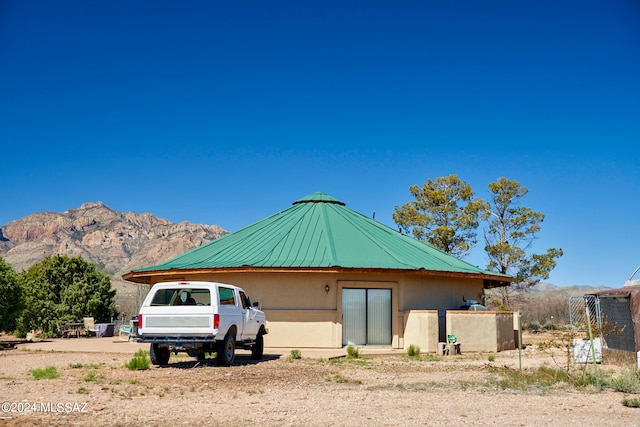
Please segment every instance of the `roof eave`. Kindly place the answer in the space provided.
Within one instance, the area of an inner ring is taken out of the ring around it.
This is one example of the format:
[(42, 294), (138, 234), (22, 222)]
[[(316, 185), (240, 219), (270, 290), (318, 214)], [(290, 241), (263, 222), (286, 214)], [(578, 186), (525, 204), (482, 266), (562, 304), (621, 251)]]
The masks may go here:
[(329, 267), (264, 267), (242, 266), (241, 267), (209, 268), (179, 269), (133, 271), (122, 276), (124, 280), (142, 284), (151, 284), (161, 281), (163, 277), (173, 277), (180, 275), (187, 277), (194, 274), (248, 273), (341, 273), (350, 272), (373, 273), (387, 273), (391, 272), (431, 276), (453, 277), (471, 279), (483, 279), (485, 289), (511, 285), (512, 277), (496, 274), (461, 272), (452, 272), (435, 270), (415, 269), (362, 268), (355, 268), (335, 266)]

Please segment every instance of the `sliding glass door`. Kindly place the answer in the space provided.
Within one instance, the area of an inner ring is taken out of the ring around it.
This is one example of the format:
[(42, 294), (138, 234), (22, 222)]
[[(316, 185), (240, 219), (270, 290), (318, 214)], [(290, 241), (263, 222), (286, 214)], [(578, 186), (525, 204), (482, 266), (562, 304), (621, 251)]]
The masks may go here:
[(363, 289), (343, 288), (342, 295), (343, 337), (342, 343), (344, 346), (351, 345), (390, 345), (392, 337), (391, 330), (391, 289)]

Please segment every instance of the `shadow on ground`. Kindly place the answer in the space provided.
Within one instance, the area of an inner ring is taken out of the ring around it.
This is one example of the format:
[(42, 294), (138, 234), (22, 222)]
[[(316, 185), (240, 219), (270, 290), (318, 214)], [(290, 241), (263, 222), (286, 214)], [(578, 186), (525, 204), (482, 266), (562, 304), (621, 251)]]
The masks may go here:
[[(207, 358), (203, 360), (188, 360), (165, 364), (157, 367), (159, 368), (193, 369), (207, 367), (225, 367), (217, 364), (217, 360), (214, 356), (213, 358)], [(270, 354), (272, 355), (265, 354), (261, 360), (253, 360), (250, 355), (236, 355), (234, 362), (231, 366), (240, 366), (255, 365), (261, 363), (281, 359), (281, 354)]]

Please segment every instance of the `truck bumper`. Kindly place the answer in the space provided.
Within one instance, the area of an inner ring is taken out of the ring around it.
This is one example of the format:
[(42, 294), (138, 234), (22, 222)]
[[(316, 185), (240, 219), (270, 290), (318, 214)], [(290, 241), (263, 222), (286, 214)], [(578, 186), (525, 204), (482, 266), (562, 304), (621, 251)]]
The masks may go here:
[(133, 338), (138, 342), (145, 343), (157, 343), (168, 344), (178, 346), (183, 346), (184, 344), (197, 343), (213, 343), (217, 341), (214, 335), (206, 336), (184, 336), (180, 335), (170, 336), (171, 335), (163, 336), (157, 336), (139, 335)]

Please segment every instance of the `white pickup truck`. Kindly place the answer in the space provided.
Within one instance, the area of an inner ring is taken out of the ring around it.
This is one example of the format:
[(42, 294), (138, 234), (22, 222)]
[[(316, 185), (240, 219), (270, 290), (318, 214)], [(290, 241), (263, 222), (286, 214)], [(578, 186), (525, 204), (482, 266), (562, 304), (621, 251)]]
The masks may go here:
[(234, 285), (211, 282), (183, 281), (158, 283), (153, 286), (141, 306), (138, 317), (137, 341), (150, 343), (150, 355), (153, 365), (167, 365), (171, 353), (185, 352), (199, 360), (205, 360), (205, 353), (216, 353), (219, 365), (230, 366), (234, 360), (236, 347), (251, 350), (252, 359), (260, 360), (263, 355), (263, 335), (267, 334), (265, 314), (259, 308), (257, 302), (252, 305), (245, 291)]

